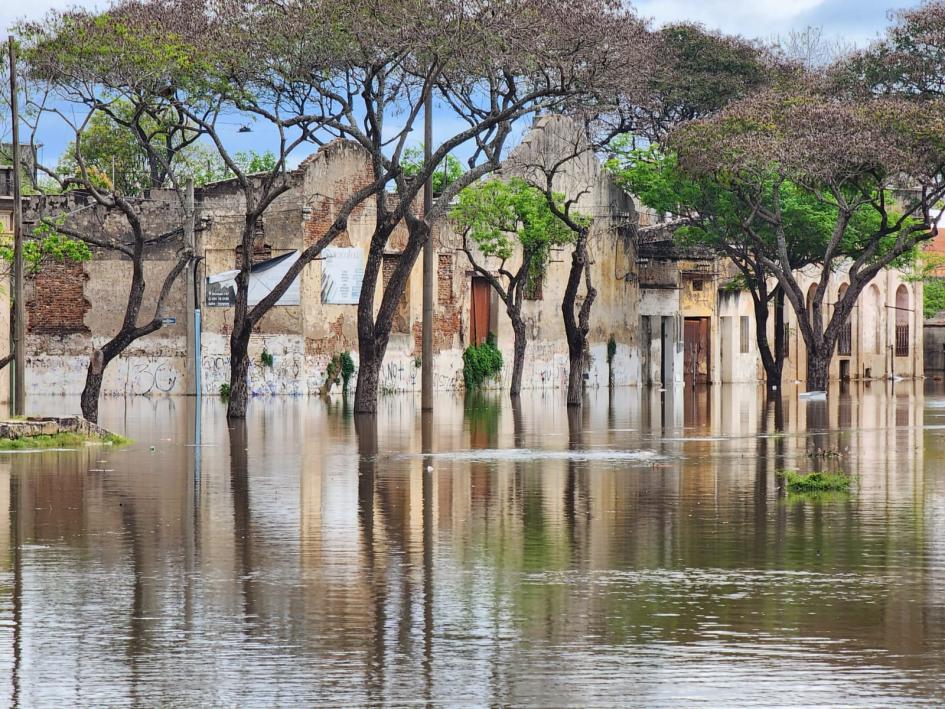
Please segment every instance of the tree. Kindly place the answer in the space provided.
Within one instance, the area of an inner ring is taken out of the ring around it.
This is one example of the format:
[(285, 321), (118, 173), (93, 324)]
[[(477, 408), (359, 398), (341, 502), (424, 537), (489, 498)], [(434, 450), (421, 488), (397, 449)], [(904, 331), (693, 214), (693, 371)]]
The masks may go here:
[[(790, 91), (767, 91), (729, 106), (714, 117), (682, 125), (671, 134), (668, 146), (678, 154), (680, 168), (689, 176), (718, 182), (736, 201), (739, 211), (746, 215), (740, 233), (735, 236), (777, 280), (794, 309), (808, 352), (807, 389), (826, 390), (829, 363), (841, 333), (863, 288), (884, 268), (914, 251), (918, 244), (936, 235), (929, 211), (945, 194), (942, 169), (945, 164), (945, 121), (938, 116), (941, 106), (891, 99), (846, 100), (801, 85)], [(817, 261), (821, 273), (810, 304), (797, 283), (798, 256), (793, 246), (806, 236), (798, 234), (784, 206), (795, 189), (829, 215), (830, 234)], [(850, 281), (828, 319), (825, 303), (829, 278), (842, 265)]]
[[(648, 66), (650, 45), (644, 25), (618, 3), (602, 0), (593, 2), (516, 0), (512, 2), (441, 3), (440, 12), (418, 18), (414, 10), (393, 2), (371, 12), (382, 20), (384, 38), (390, 27), (399, 27), (396, 36), (425, 38), (423, 44), (395, 42), (397, 63), (370, 72), (371, 81), (359, 95), (365, 100), (359, 111), (346, 111), (336, 130), (363, 146), (371, 157), (376, 177), (389, 170), (397, 192), (396, 200), (383, 191), (375, 194), (376, 228), (371, 240), (358, 309), (359, 370), (354, 413), (376, 412), (380, 369), (390, 335), (395, 309), (435, 219), (446, 212), (455, 193), (499, 166), (504, 146), (517, 121), (538, 110), (562, 110), (573, 104), (587, 104), (612, 94), (608, 89)], [(385, 139), (383, 128), (387, 115), (396, 110), (402, 118), (396, 126), (410, 132), (428, 93), (434, 93), (445, 126), (462, 125), (432, 151), (432, 158), (418, 175), (409, 181), (402, 170), (403, 138)], [(448, 155), (466, 142), (474, 147), (468, 171), (434, 199), (431, 209), (419, 214), (415, 201), (428, 174), (435, 174)], [(383, 257), (394, 229), (403, 221), (409, 236), (377, 305), (375, 295)], [(378, 46), (375, 28), (370, 46)], [(350, 120), (358, 115), (366, 116), (365, 120)]]
[[(681, 170), (675, 153), (664, 154), (657, 145), (635, 150), (627, 142), (615, 142), (611, 147), (613, 154), (606, 165), (619, 184), (637, 196), (643, 204), (660, 213), (672, 215), (671, 223), (640, 229), (669, 229), (680, 244), (710, 248), (731, 261), (740, 274), (731, 287), (747, 290), (752, 300), (756, 324), (756, 338), (769, 392), (779, 391), (786, 352), (784, 332), (784, 292), (764, 261), (776, 252), (776, 235), (769, 225), (762, 223), (752, 225), (762, 244), (745, 236), (745, 225), (752, 222), (753, 206), (740, 199), (738, 192), (730, 183), (713, 175), (690, 175)], [(818, 263), (832, 234), (836, 209), (789, 181), (781, 184), (779, 195), (781, 216), (785, 229), (790, 260), (795, 269)], [(842, 245), (843, 255), (854, 254), (877, 225), (878, 217), (862, 210), (852, 218)], [(758, 201), (769, 211), (774, 212), (773, 180), (759, 185)], [(773, 344), (769, 332), (770, 309), (774, 309)]]
[[(189, 69), (194, 57), (169, 40), (158, 43), (130, 18), (117, 11), (98, 19), (80, 11), (50, 14), (40, 23), (24, 24), (19, 27), (32, 91), (26, 103), (33, 120), (31, 127), (31, 143), (50, 121), (71, 131), (74, 139), (71, 155), (75, 162), (71, 174), (63, 175), (51, 166), (38, 166), (47, 178), (55, 181), (59, 190), (80, 189), (87, 200), (85, 207), (63, 216), (54, 212), (44, 198), (35, 199), (35, 220), (41, 227), (101, 249), (113, 250), (131, 262), (131, 280), (122, 324), (116, 333), (100, 347), (93, 345), (81, 402), (82, 413), (89, 421), (97, 421), (101, 387), (107, 365), (136, 340), (162, 328), (165, 305), (174, 283), (192, 258), (192, 250), (186, 240), (163, 279), (152, 311), (142, 319), (146, 283), (144, 261), (150, 244), (187, 231), (193, 224), (193, 203), (187, 196), (187, 187), (176, 171), (176, 157), (201, 136), (167, 101), (167, 81)], [(148, 234), (143, 226), (138, 202), (87, 160), (83, 139), (93, 121), (114, 124), (119, 143), (135, 145), (143, 156), (152, 186), (170, 187), (177, 201), (168, 208), (168, 230), (161, 234)], [(163, 17), (161, 37), (176, 25), (173, 13)]]
[[(589, 139), (587, 127), (567, 116), (548, 116), (538, 121), (524, 144), (510, 156), (506, 170), (516, 172), (542, 195), (547, 211), (571, 234), (567, 241), (573, 244), (569, 272), (561, 303), (561, 308), (569, 356), (569, 369), (567, 403), (569, 407), (582, 406), (584, 374), (589, 363), (588, 334), (590, 330), (590, 314), (597, 295), (592, 276), (590, 246), (592, 219), (576, 210), (576, 206), (583, 197), (592, 192), (593, 185), (585, 185), (575, 193), (573, 179), (568, 179), (567, 170), (582, 159), (596, 161), (593, 144)], [(583, 283), (583, 297), (578, 297)]]
[[(129, 99), (135, 99), (143, 82), (148, 82), (148, 96), (155, 95), (180, 118), (173, 127), (191, 136), (206, 137), (218, 159), (211, 162), (209, 174), (220, 161), (239, 186), (244, 214), (239, 246), (240, 268), (236, 278), (236, 302), (230, 344), (230, 389), (228, 417), (245, 417), (247, 401), (248, 344), (254, 328), (309, 263), (346, 227), (351, 210), (383, 186), (388, 177), (359, 186), (336, 210), (334, 221), (304, 249), (280, 283), (256, 305), (249, 306), (249, 280), (257, 224), (270, 205), (291, 187), (287, 164), (293, 153), (305, 144), (323, 144), (332, 138), (327, 124), (351, 107), (352, 96), (344, 89), (357, 85), (358, 70), (372, 71), (383, 47), (352, 39), (360, 31), (385, 29), (379, 20), (372, 24), (369, 3), (360, 8), (333, 0), (281, 3), (244, 0), (122, 0), (103, 13), (76, 11), (69, 14), (71, 36), (58, 31), (56, 40), (70, 45), (71, 53), (103, 69), (91, 77), (96, 87), (102, 86)], [(276, 137), (270, 148), (274, 159), (245, 161), (226, 144), (223, 116), (265, 124)]]
[[(432, 176), (432, 190), (434, 195), (439, 195), (448, 187), (459, 179), (465, 171), (463, 163), (452, 154), (448, 154), (442, 162), (442, 166)], [(424, 165), (424, 148), (423, 144), (404, 149), (402, 161), (402, 168), (404, 176), (408, 178), (415, 178), (421, 171)]]
[(635, 143), (662, 142), (669, 130), (680, 123), (713, 114), (735, 99), (742, 98), (777, 79), (786, 69), (759, 43), (723, 34), (693, 23), (675, 23), (663, 26), (650, 38), (652, 61), (640, 66), (634, 74), (637, 82), (616, 87), (610, 100), (603, 103), (602, 109), (583, 110), (589, 127), (588, 138), (596, 149), (604, 150), (612, 138), (625, 136)]
[(898, 11), (892, 15), (894, 22), (887, 30), (884, 37), (862, 50), (852, 53), (847, 59), (832, 66), (828, 74), (835, 86), (853, 95), (895, 96), (902, 98), (935, 99), (945, 97), (945, 1), (931, 0), (916, 7)]
[[(450, 210), (450, 216), (463, 235), (463, 249), (474, 270), (488, 281), (505, 306), (514, 334), (514, 350), (510, 394), (516, 398), (520, 393), (524, 359), (527, 343), (525, 322), (522, 313), (523, 302), (527, 292), (541, 286), (552, 248), (572, 242), (575, 234), (550, 209), (543, 193), (520, 178), (514, 177), (507, 180), (493, 179), (465, 188), (459, 195), (458, 204)], [(506, 265), (517, 253), (520, 257), (519, 264), (513, 271)], [(563, 206), (563, 195), (555, 194), (552, 198)], [(490, 259), (498, 262), (495, 268), (486, 267)]]

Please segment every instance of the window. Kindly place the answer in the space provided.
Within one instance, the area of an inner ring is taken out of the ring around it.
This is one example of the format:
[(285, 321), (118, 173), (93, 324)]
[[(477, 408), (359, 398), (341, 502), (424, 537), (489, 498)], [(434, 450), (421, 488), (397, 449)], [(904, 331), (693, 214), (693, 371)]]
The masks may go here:
[(900, 284), (896, 292), (895, 321), (895, 357), (907, 357), (910, 353), (910, 335), (909, 328), (910, 298), (907, 286)]
[(745, 354), (749, 352), (750, 338), (750, 320), (748, 316), (740, 316), (740, 353)]
[(697, 279), (692, 281), (692, 287), (693, 291), (703, 291), (703, 279)]

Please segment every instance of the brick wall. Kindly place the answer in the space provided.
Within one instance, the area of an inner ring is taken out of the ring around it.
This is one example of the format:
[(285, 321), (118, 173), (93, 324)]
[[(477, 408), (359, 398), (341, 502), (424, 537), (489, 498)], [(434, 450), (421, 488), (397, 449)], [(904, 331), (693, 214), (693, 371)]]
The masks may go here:
[(91, 306), (84, 296), (84, 284), (88, 277), (82, 264), (69, 263), (65, 264), (54, 263), (46, 265), (33, 278), (33, 298), (27, 302), (28, 328), (31, 333), (61, 335), (90, 332), (84, 321), (85, 314)]

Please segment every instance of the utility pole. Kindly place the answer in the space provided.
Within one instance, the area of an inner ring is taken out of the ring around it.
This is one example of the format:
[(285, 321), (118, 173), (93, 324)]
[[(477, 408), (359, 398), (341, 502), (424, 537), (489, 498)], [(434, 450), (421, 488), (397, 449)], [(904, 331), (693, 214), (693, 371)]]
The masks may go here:
[[(197, 349), (197, 318), (196, 277), (195, 268), (187, 267), (187, 296), (186, 300), (187, 350), (189, 355), (187, 359), (187, 394), (196, 394), (199, 374), (199, 353)], [(184, 246), (191, 251), (192, 257), (196, 260), (195, 235), (195, 225), (194, 184), (193, 179), (188, 179), (185, 187), (184, 210)]]
[[(432, 350), (433, 332), (433, 295), (434, 255), (432, 225), (428, 216), (432, 208), (433, 188), (432, 170), (430, 170), (425, 184), (423, 201), (424, 217), (429, 229), (423, 253), (422, 349), (421, 358), (421, 411), (433, 411), (433, 354)], [(428, 92), (425, 98), (424, 117), (424, 168), (429, 169), (432, 157), (432, 87), (428, 87)]]
[(24, 297), (24, 282), (21, 183), (21, 167), (18, 115), (18, 100), (16, 74), (16, 59), (14, 38), (11, 34), (8, 38), (10, 72), (12, 135), (13, 191), (13, 228), (14, 244), (13, 289), (14, 306), (13, 319), (14, 373), (14, 415), (23, 415), (25, 411), (25, 327), (26, 316)]

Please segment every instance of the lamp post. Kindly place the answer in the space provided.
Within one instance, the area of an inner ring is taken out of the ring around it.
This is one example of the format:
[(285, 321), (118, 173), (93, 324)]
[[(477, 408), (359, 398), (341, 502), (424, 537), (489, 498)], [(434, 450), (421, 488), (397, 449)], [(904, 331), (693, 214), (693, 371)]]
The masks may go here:
[[(432, 208), (432, 169), (428, 174), (424, 188), (423, 205), (424, 219), (427, 223), (428, 231), (423, 254), (422, 345), (421, 360), (421, 411), (432, 411), (433, 407), (433, 356), (432, 349), (433, 317), (433, 266), (434, 254), (432, 228), (428, 215)], [(432, 87), (428, 87), (428, 92), (425, 98), (424, 117), (424, 168), (430, 168), (432, 153)]]
[(14, 302), (13, 323), (14, 373), (13, 411), (15, 415), (23, 415), (25, 411), (25, 330), (24, 273), (23, 256), (21, 184), (21, 166), (18, 115), (18, 100), (16, 74), (16, 50), (13, 36), (8, 36), (8, 43), (10, 70), (10, 96), (12, 129), (13, 217), (14, 256), (12, 289)]

